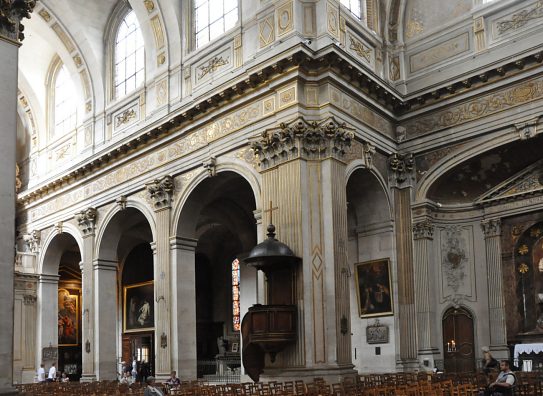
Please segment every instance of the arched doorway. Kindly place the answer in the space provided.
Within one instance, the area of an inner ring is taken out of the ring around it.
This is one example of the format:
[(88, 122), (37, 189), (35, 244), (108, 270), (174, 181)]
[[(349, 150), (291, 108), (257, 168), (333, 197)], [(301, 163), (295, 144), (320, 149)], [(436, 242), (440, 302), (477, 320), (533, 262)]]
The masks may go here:
[(442, 321), (444, 361), (445, 372), (473, 372), (475, 369), (474, 344), (474, 335), (473, 318), (470, 312), (463, 307), (453, 308), (448, 309), (444, 314)]
[[(194, 284), (196, 332), (196, 345), (197, 377), (210, 379), (217, 376), (231, 375), (230, 381), (240, 377), (240, 357), (239, 353), (240, 337), (239, 331), (240, 295), (247, 294), (254, 303), (256, 299), (248, 286), (256, 289), (256, 274), (254, 270), (238, 263), (257, 242), (256, 233), (256, 223), (253, 212), (256, 206), (253, 190), (247, 181), (236, 172), (218, 172), (216, 177), (206, 179), (199, 183), (190, 194), (183, 207), (178, 225), (177, 233), (178, 237), (194, 240)], [(250, 283), (245, 283), (246, 278)]]
[[(40, 306), (42, 355), (47, 357), (43, 363), (49, 368), (52, 363), (56, 363), (57, 373), (65, 372), (72, 381), (79, 380), (82, 373), (82, 284), (82, 279), (80, 266), (81, 258), (80, 248), (76, 240), (71, 234), (65, 232), (55, 235), (47, 246), (44, 258), (42, 272), (40, 279)], [(58, 345), (55, 358), (54, 349)]]

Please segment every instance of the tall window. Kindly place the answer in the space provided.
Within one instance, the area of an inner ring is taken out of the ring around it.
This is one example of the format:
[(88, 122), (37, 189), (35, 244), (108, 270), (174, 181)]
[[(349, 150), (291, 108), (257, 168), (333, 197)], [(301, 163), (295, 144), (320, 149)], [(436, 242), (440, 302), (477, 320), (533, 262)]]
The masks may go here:
[(341, 4), (345, 6), (349, 11), (359, 19), (362, 19), (362, 1), (360, 0), (340, 0)]
[(196, 44), (197, 48), (202, 46), (221, 35), (235, 26), (238, 20), (238, 0), (194, 0), (194, 16), (195, 22)]
[(144, 79), (144, 43), (139, 24), (134, 11), (130, 11), (125, 17), (121, 23), (118, 30), (115, 42), (115, 74), (114, 78), (115, 86), (115, 97), (119, 98), (133, 91), (143, 83)]
[(232, 306), (233, 328), (234, 331), (240, 331), (241, 326), (240, 317), (240, 263), (238, 259), (235, 259), (232, 263)]
[(56, 76), (54, 88), (54, 127), (53, 136), (61, 136), (75, 129), (76, 123), (76, 115), (77, 111), (76, 102), (76, 91), (68, 71), (64, 65), (58, 69)]

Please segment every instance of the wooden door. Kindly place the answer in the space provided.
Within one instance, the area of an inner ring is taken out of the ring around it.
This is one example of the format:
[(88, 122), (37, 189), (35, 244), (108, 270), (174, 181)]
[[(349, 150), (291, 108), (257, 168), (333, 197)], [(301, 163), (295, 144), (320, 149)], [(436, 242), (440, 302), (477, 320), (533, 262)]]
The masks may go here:
[(443, 339), (444, 362), (445, 372), (472, 372), (475, 370), (474, 339), (473, 319), (470, 313), (465, 309), (460, 307), (458, 308), (452, 308), (446, 311), (442, 319)]

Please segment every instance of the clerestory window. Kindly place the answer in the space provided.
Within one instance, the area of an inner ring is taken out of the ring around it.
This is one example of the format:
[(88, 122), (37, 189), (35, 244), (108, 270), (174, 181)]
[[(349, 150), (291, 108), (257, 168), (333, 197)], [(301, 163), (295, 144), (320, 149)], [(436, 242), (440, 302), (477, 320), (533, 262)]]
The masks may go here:
[(211, 41), (215, 39), (234, 27), (238, 21), (238, 0), (194, 0), (194, 18), (195, 40), (196, 48), (202, 47)]
[(55, 137), (60, 137), (74, 130), (76, 126), (77, 119), (76, 90), (68, 71), (65, 65), (58, 67), (54, 82), (54, 88), (53, 92), (54, 102), (54, 126), (52, 136)]

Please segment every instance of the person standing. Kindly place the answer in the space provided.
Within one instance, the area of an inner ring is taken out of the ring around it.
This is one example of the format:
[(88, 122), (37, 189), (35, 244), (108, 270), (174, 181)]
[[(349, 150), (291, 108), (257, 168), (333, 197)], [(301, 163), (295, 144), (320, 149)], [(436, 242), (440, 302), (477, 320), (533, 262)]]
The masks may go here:
[(37, 372), (37, 379), (38, 383), (42, 383), (45, 382), (45, 371), (44, 364), (42, 363), (39, 368)]
[(56, 380), (56, 371), (55, 362), (53, 362), (48, 374), (47, 382), (52, 382)]
[(516, 382), (516, 378), (514, 374), (510, 369), (509, 361), (503, 359), (500, 363), (500, 368), (501, 370), (495, 382), (491, 383), (485, 391), (484, 394), (485, 396), (506, 395), (512, 395), (512, 389)]

